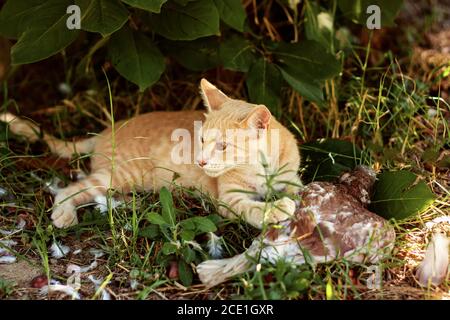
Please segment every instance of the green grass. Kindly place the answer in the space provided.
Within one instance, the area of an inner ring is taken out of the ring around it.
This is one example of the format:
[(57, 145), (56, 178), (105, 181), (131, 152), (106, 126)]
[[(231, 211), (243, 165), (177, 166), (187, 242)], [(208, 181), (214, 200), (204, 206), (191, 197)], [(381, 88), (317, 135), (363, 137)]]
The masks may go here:
[[(103, 215), (91, 205), (78, 210), (80, 225), (64, 230), (53, 228), (49, 216), (53, 199), (44, 183), (58, 177), (65, 184), (70, 183), (70, 173), (82, 170), (87, 171), (88, 159), (84, 156), (62, 163), (50, 156), (45, 146), (29, 143), (18, 137), (7, 134), (4, 126), (0, 126), (0, 186), (7, 191), (0, 204), (0, 229), (13, 229), (18, 218), (27, 220), (28, 226), (24, 231), (12, 236), (20, 245), (14, 247), (19, 259), (26, 259), (38, 266), (49, 278), (66, 281), (65, 266), (69, 263), (88, 265), (93, 261), (88, 249), (97, 247), (107, 253), (99, 259), (99, 266), (92, 273), (111, 282), (107, 286), (115, 299), (169, 299), (173, 298), (218, 299), (242, 298), (250, 299), (355, 299), (428, 298), (449, 290), (448, 282), (437, 289), (420, 289), (415, 282), (412, 271), (421, 258), (427, 237), (423, 224), (439, 215), (450, 215), (449, 164), (439, 157), (450, 147), (449, 103), (440, 98), (429, 94), (429, 84), (411, 78), (390, 54), (386, 54), (384, 66), (369, 67), (370, 47), (354, 48), (342, 77), (327, 83), (325, 105), (304, 102), (294, 91), (285, 92), (286, 111), (281, 119), (302, 142), (328, 137), (350, 140), (371, 156), (372, 166), (378, 169), (407, 169), (416, 173), (426, 181), (438, 198), (428, 210), (406, 221), (395, 223), (397, 238), (394, 253), (381, 263), (384, 287), (379, 291), (369, 290), (365, 284), (367, 280), (366, 266), (350, 264), (342, 258), (326, 265), (313, 266), (309, 265), (297, 266), (281, 261), (275, 266), (264, 264), (258, 271), (247, 273), (213, 289), (206, 290), (198, 281), (192, 267), (209, 257), (206, 247), (211, 223), (224, 240), (225, 256), (232, 256), (245, 250), (259, 232), (241, 221), (229, 221), (219, 216), (216, 201), (206, 195), (176, 187), (171, 201), (156, 193), (148, 192), (123, 195), (111, 189), (108, 193), (108, 211)], [(60, 136), (86, 135), (89, 131), (98, 131), (107, 123), (113, 126), (115, 119), (130, 117), (136, 113), (151, 110), (148, 98), (121, 86), (117, 79), (98, 87), (97, 93), (81, 92), (66, 100), (65, 107), (50, 111), (51, 117), (39, 116), (44, 128)], [(17, 287), (0, 279), (0, 297), (18, 297), (41, 298), (37, 289)], [(71, 253), (60, 260), (51, 259), (47, 249), (55, 239), (73, 248)], [(81, 292), (84, 298), (100, 298), (92, 283), (83, 276)], [(2, 110), (12, 106), (19, 112), (21, 103), (5, 96)], [(165, 101), (157, 86), (151, 93), (151, 98)], [(125, 201), (123, 205), (112, 209), (112, 197)], [(197, 93), (196, 85), (188, 86), (187, 92), (194, 97)], [(188, 226), (193, 223), (203, 224), (204, 229), (192, 230)], [(87, 129), (81, 131), (76, 123), (89, 123)], [(156, 223), (164, 215), (176, 220)], [(178, 268), (178, 277), (169, 276), (172, 268)], [(436, 116), (429, 116), (430, 107), (436, 110)], [(72, 254), (75, 249), (83, 249), (79, 255)], [(163, 78), (161, 87), (172, 80)], [(245, 98), (242, 88), (236, 94)], [(186, 106), (202, 108), (196, 99), (196, 105)], [(53, 294), (51, 298), (63, 297)]]

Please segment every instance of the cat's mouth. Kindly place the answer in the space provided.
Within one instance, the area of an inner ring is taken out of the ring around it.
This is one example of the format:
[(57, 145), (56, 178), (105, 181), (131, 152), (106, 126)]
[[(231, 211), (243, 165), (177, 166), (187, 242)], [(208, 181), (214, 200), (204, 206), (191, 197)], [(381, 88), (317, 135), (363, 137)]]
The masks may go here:
[(233, 168), (234, 167), (231, 166), (222, 168), (218, 169), (204, 168), (203, 169), (205, 173), (205, 174), (211, 177), (217, 177), (223, 174)]
[(217, 177), (224, 173), (227, 170), (220, 169), (222, 170), (216, 170), (204, 169), (205, 174), (211, 177)]

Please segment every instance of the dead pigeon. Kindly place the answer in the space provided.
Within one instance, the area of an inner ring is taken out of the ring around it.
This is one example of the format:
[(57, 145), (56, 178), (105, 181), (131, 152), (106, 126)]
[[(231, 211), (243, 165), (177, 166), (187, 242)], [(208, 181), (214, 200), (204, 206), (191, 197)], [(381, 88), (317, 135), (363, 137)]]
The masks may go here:
[(365, 209), (370, 202), (370, 194), (376, 178), (375, 172), (367, 167), (358, 165), (352, 172), (342, 174), (338, 183), (324, 182), (314, 182), (307, 185), (300, 194), (301, 201), (293, 217), (276, 225), (269, 226), (267, 230), (254, 240), (250, 247), (243, 253), (231, 258), (205, 261), (197, 266), (197, 272), (201, 281), (209, 287), (219, 284), (236, 275), (253, 269), (258, 262), (268, 262), (272, 263), (281, 258), (296, 264), (302, 264), (306, 261), (313, 263), (324, 263), (332, 261), (337, 258), (344, 258), (349, 262), (374, 264), (389, 254), (394, 246), (395, 232), (392, 226), (383, 218)]

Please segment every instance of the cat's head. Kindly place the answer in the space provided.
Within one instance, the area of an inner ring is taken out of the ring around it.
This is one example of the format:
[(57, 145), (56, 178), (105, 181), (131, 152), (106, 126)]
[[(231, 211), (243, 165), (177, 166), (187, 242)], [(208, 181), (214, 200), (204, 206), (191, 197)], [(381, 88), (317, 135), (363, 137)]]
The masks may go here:
[(268, 108), (263, 105), (256, 105), (240, 100), (230, 98), (217, 88), (206, 80), (202, 78), (200, 86), (200, 91), (206, 107), (207, 111), (203, 125), (197, 135), (201, 149), (196, 156), (196, 162), (205, 172), (208, 176), (217, 177), (234, 168), (256, 161), (256, 156), (260, 149), (267, 141), (266, 133), (269, 127), (272, 116)]

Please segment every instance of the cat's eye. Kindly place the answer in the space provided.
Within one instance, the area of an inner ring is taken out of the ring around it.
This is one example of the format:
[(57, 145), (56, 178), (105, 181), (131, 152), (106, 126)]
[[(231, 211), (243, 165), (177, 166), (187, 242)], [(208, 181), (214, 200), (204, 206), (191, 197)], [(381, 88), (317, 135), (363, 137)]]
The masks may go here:
[(204, 140), (203, 135), (200, 139), (202, 144), (204, 144)]
[(219, 151), (224, 151), (226, 149), (227, 145), (225, 142), (217, 142), (216, 145), (216, 149)]

